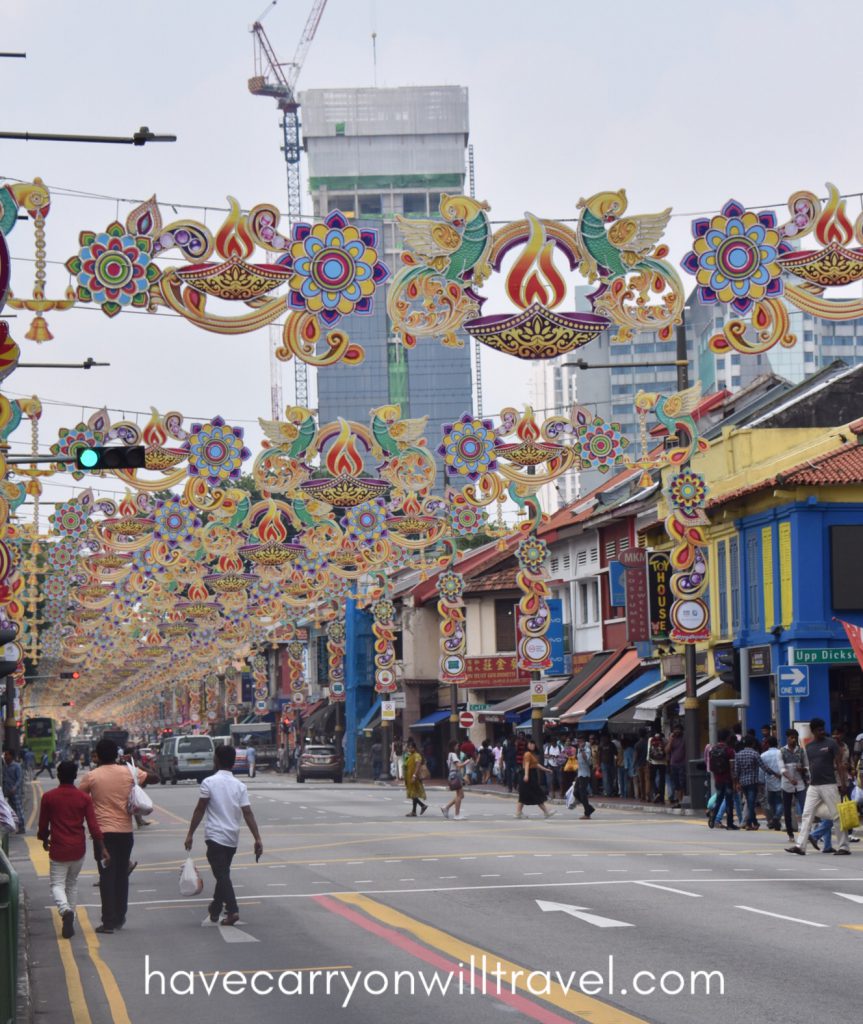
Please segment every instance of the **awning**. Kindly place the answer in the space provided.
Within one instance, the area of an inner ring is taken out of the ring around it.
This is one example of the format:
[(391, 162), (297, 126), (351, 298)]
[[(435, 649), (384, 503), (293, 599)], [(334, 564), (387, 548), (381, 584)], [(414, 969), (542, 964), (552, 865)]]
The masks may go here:
[(375, 719), (380, 717), (382, 698), (379, 697), (371, 706), (364, 717), (359, 724), (357, 728), (357, 733), (363, 733), (366, 729), (374, 727), (372, 724)]
[(444, 720), (449, 718), (450, 712), (450, 708), (439, 709), (426, 716), (413, 724), (408, 728), (412, 729), (431, 729)]
[[(482, 720), (486, 715), (498, 717), (509, 713), (523, 710), (531, 705), (531, 689), (527, 688), (519, 693), (497, 704), (491, 706), (485, 711), (477, 712)], [(546, 680), (546, 691), (548, 695), (555, 693), (567, 683), (570, 677), (560, 677), (556, 679)]]
[(572, 707), (574, 702), (583, 694), (587, 692), (602, 674), (610, 669), (621, 656), (622, 650), (600, 652), (592, 656), (573, 677), (565, 689), (557, 695), (554, 703), (547, 706), (545, 714), (545, 718), (559, 718)]
[[(634, 717), (636, 721), (651, 722), (655, 719), (665, 705), (678, 699), (686, 693), (686, 681), (677, 681), (674, 685), (661, 691), (647, 700), (637, 705), (634, 711)], [(698, 676), (697, 681), (697, 695), (700, 697), (709, 693), (723, 685), (723, 680), (718, 677)]]
[(630, 675), (640, 667), (641, 659), (637, 652), (629, 649), (599, 680), (592, 685), (588, 691), (574, 701), (573, 706), (560, 718), (564, 722), (570, 722), (582, 717), (601, 701), (604, 696), (612, 691), (618, 686)]
[(302, 725), (303, 731), (312, 728), (323, 727), (325, 719), (335, 713), (335, 705), (331, 704), (324, 700), (320, 700), (306, 714), (303, 718)]
[(625, 685), (616, 693), (594, 708), (576, 724), (579, 731), (600, 731), (607, 725), (609, 719), (630, 704), (647, 695), (660, 681), (660, 668), (656, 666), (647, 669)]

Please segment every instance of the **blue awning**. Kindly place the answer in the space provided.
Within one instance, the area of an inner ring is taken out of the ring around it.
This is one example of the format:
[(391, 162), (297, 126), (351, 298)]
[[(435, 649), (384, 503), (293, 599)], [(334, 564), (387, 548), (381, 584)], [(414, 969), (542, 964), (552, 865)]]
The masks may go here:
[(637, 697), (643, 695), (660, 681), (660, 668), (656, 666), (647, 669), (611, 697), (591, 710), (586, 717), (578, 722), (577, 727), (579, 731), (587, 730), (592, 731), (601, 730), (612, 716), (618, 713)]
[(357, 732), (361, 733), (368, 728), (375, 718), (380, 716), (382, 699), (379, 697), (372, 705), (360, 723), (357, 728)]
[(411, 725), (409, 729), (432, 729), (439, 723), (445, 719), (448, 719), (450, 714), (450, 708), (435, 711), (416, 722)]

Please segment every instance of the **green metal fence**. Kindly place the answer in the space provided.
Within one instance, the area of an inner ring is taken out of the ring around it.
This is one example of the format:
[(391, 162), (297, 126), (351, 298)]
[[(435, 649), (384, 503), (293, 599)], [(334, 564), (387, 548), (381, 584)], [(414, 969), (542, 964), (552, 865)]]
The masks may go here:
[(19, 893), (19, 879), (3, 848), (0, 852), (0, 1023), (5, 1024), (14, 1024), (16, 1016), (18, 949)]

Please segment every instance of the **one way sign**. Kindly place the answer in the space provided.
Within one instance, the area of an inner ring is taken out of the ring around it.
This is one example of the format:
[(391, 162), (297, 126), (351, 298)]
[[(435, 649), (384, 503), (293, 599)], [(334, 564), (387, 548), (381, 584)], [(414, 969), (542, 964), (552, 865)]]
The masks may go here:
[(780, 697), (800, 698), (809, 696), (809, 666), (790, 665), (778, 667), (778, 685)]

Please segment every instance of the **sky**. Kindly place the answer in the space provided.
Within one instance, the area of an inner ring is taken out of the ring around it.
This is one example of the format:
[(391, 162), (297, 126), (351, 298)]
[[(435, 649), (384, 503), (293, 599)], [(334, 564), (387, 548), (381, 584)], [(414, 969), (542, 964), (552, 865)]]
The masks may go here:
[[(853, 42), (863, 35), (863, 6), (853, 0), (826, 0), (815, 8), (802, 0), (666, 0), (661, 3), (485, 0), (329, 0), (300, 78), (299, 89), (374, 85), (386, 86), (456, 84), (469, 87), (471, 140), (475, 147), (477, 194), (491, 203), (493, 220), (517, 220), (528, 210), (546, 218), (573, 218), (579, 197), (625, 186), (632, 214), (674, 209), (665, 237), (676, 265), (689, 248), (691, 212), (716, 211), (731, 196), (751, 207), (780, 206), (799, 188), (822, 194), (827, 180), (847, 194), (863, 192), (863, 166), (856, 111), (863, 75)], [(263, 12), (263, 0), (150, 0), (145, 4), (55, 0), (4, 0), (4, 51), (27, 51), (27, 60), (0, 60), (2, 130), (126, 135), (142, 125), (179, 136), (177, 143), (139, 147), (0, 141), (0, 179), (42, 179), (55, 191), (47, 223), (48, 295), (61, 297), (70, 279), (62, 264), (77, 251), (80, 230), (101, 230), (155, 192), (169, 218), (172, 204), (216, 230), (230, 194), (246, 208), (267, 200), (285, 206), (285, 173), (276, 103), (250, 94), (246, 82), (253, 72), (251, 25)], [(232, 337), (203, 332), (177, 317), (124, 312), (111, 321), (92, 305), (47, 316), (55, 340), (39, 346), (24, 339), (26, 316), (9, 320), (25, 361), (80, 361), (89, 355), (112, 366), (88, 371), (19, 369), (4, 384), (8, 396), (38, 394), (45, 402), (39, 448), (46, 452), (61, 426), (73, 426), (103, 404), (144, 422), (151, 407), (181, 410), (189, 422), (219, 414), (246, 429), (249, 446), (256, 449), (261, 436), (256, 417), (270, 415), (268, 331)], [(483, 363), (485, 412), (528, 401), (527, 375), (522, 363), (487, 351)], [(263, 23), (281, 59), (291, 59), (312, 0), (278, 0)], [(32, 286), (33, 229), (22, 222), (11, 236), (14, 292), (25, 296)], [(75, 482), (64, 474), (45, 484), (45, 501), (71, 497)], [(13, 437), (13, 452), (29, 450), (29, 430), (23, 425)], [(291, 400), (293, 370), (284, 369), (285, 401)], [(122, 491), (119, 482), (106, 481), (100, 492)], [(372, 62), (372, 31), (377, 35), (377, 70)], [(851, 199), (848, 211), (856, 217), (860, 199)]]

